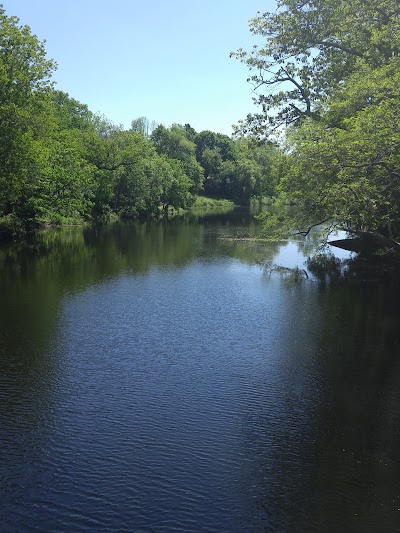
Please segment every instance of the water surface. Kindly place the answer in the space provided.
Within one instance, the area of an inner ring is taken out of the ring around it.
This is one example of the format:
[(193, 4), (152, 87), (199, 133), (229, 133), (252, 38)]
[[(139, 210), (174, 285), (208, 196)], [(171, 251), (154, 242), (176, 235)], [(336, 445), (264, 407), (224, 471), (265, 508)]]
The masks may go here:
[(379, 285), (318, 283), (311, 278), (295, 283), (262, 267), (267, 262), (304, 266), (301, 242), (265, 244), (224, 238), (253, 235), (257, 225), (244, 210), (229, 215), (199, 216), (164, 223), (119, 225), (96, 229), (72, 228), (44, 233), (32, 244), (2, 247), (0, 255), (0, 531), (209, 532), (331, 532), (400, 531), (400, 343), (398, 293)]

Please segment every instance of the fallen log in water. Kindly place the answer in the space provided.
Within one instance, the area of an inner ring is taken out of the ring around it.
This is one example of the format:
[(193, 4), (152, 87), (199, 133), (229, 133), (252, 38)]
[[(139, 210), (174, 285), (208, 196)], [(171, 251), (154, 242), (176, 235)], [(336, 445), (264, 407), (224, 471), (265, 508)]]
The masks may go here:
[(400, 244), (393, 240), (373, 232), (359, 232), (356, 237), (336, 240), (327, 242), (329, 245), (366, 256), (374, 254), (381, 251), (398, 251), (400, 254)]

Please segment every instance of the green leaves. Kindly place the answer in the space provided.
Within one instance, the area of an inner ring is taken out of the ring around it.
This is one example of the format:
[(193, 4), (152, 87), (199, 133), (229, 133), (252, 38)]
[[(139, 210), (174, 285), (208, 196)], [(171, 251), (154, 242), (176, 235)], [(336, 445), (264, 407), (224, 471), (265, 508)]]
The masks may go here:
[(43, 43), (39, 41), (37, 37), (32, 34), (28, 26), (20, 26), (18, 17), (8, 17), (0, 4), (0, 105), (12, 102), (20, 106), (27, 105), (32, 94), (46, 90), (51, 86), (50, 78), (55, 67), (55, 63), (47, 58)]
[[(257, 47), (250, 53), (240, 52), (239, 58), (248, 65), (252, 73), (251, 79), (258, 90), (257, 102), (263, 111), (249, 117), (240, 127), (257, 138), (262, 138), (284, 128), (287, 141), (286, 163), (279, 187), (281, 194), (299, 207), (294, 215), (281, 226), (294, 232), (306, 233), (316, 223), (330, 220), (333, 226), (358, 232), (373, 231), (391, 237), (400, 237), (400, 57), (400, 7), (397, 0), (355, 0), (349, 3), (342, 0), (280, 0), (277, 12), (260, 15), (250, 23), (252, 32), (266, 41), (262, 47)], [(269, 217), (265, 224), (265, 232), (276, 233), (277, 221)]]
[(281, 0), (275, 13), (260, 14), (250, 22), (250, 29), (254, 35), (264, 41), (262, 45), (256, 45), (250, 53), (240, 50), (233, 55), (248, 66), (250, 71), (249, 81), (253, 84), (256, 92), (255, 102), (260, 106), (261, 112), (249, 116), (239, 127), (243, 133), (252, 133), (261, 138), (282, 127), (301, 123), (307, 118), (318, 118), (321, 114), (321, 106), (330, 95), (332, 90), (361, 66), (377, 68), (399, 53), (400, 45), (400, 10), (397, 0), (355, 0), (350, 3), (344, 0)]
[(393, 58), (388, 64), (371, 71), (366, 68), (349, 77), (346, 84), (339, 88), (329, 102), (330, 106), (319, 122), (310, 121), (291, 134), (292, 150), (290, 171), (281, 184), (281, 188), (303, 208), (300, 216), (304, 226), (318, 219), (335, 218), (343, 227), (356, 231), (378, 231), (385, 235), (399, 235), (400, 171), (400, 121), (399, 58)]
[(191, 193), (197, 194), (203, 187), (203, 169), (196, 158), (196, 147), (193, 141), (190, 140), (192, 133), (189, 128), (183, 127), (178, 125), (174, 125), (169, 129), (161, 125), (152, 132), (150, 137), (156, 149), (158, 154), (167, 156), (170, 159), (180, 161), (187, 176), (191, 181), (192, 185)]
[(102, 116), (94, 114), (83, 104), (62, 91), (54, 89), (51, 78), (56, 63), (46, 57), (45, 45), (33, 34), (28, 26), (21, 26), (17, 17), (8, 17), (0, 4), (0, 225), (10, 233), (35, 228), (41, 224), (70, 223), (94, 218), (105, 220), (111, 216), (134, 217), (158, 214), (170, 205), (177, 208), (191, 206), (195, 196), (205, 187), (218, 196), (225, 196), (246, 202), (253, 195), (273, 194), (277, 180), (271, 162), (277, 151), (271, 145), (255, 146), (242, 139), (233, 140), (227, 136), (208, 131), (198, 133), (188, 124), (175, 124), (168, 128), (151, 123), (144, 117), (133, 120), (129, 131)]

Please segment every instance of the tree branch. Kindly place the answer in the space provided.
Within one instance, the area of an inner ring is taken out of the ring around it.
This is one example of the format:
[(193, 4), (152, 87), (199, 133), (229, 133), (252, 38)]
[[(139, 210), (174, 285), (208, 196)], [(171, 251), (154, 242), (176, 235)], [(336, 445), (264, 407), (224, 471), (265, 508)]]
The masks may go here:
[(350, 55), (351, 55), (365, 59), (366, 59), (366, 56), (362, 53), (355, 50), (350, 49), (343, 45), (342, 44), (329, 41), (319, 40), (321, 41), (314, 41), (314, 43), (311, 43), (312, 47), (315, 43), (315, 45), (320, 45), (326, 47), (334, 48), (344, 52)]
[(312, 229), (320, 225), (324, 224), (329, 221), (332, 220), (332, 217), (328, 217), (328, 218), (313, 224), (309, 226), (306, 230), (295, 232), (293, 235), (299, 235), (304, 236), (304, 237), (308, 235)]

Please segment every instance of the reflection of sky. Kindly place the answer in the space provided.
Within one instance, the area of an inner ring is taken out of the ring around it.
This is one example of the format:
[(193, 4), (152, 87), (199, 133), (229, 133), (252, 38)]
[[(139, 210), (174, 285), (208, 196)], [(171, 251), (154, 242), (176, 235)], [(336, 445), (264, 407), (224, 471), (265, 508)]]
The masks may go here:
[[(297, 241), (290, 241), (286, 245), (281, 247), (278, 254), (274, 257), (274, 263), (285, 267), (292, 268), (298, 267), (303, 269), (305, 266), (306, 256), (299, 252), (299, 248), (302, 249), (302, 244)], [(351, 257), (351, 252), (334, 247), (328, 247), (327, 251), (332, 253), (335, 257), (341, 260), (347, 259)]]
[[(298, 237), (298, 238), (289, 240), (285, 245), (281, 246), (278, 253), (274, 259), (274, 263), (281, 266), (289, 268), (305, 268), (305, 262), (308, 255), (312, 254), (315, 250), (315, 239), (318, 234), (318, 229), (314, 229), (307, 238)], [(326, 252), (341, 260), (345, 260), (351, 258), (353, 253), (333, 246), (326, 246)], [(339, 239), (343, 239), (347, 237), (346, 233), (342, 231), (339, 231), (334, 233), (330, 236), (329, 241)]]
[(299, 246), (297, 242), (288, 242), (287, 245), (281, 247), (278, 254), (274, 259), (274, 263), (278, 265), (290, 268), (298, 267), (300, 268), (304, 268), (304, 264), (306, 259), (303, 255), (299, 253)]

